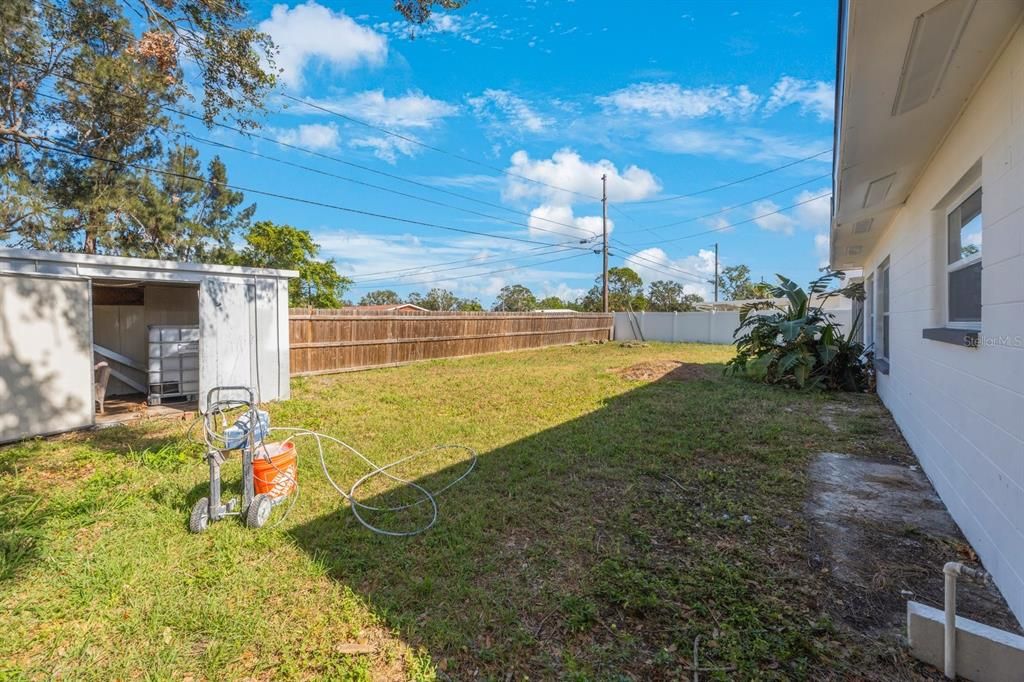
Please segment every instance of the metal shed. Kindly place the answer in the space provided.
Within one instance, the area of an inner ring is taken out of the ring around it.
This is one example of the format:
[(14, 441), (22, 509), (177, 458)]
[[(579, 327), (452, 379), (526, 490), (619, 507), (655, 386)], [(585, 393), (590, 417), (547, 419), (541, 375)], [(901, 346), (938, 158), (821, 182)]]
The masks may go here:
[[(0, 249), (0, 442), (82, 428), (152, 410), (157, 403), (165, 410), (202, 408), (205, 391), (216, 385), (256, 386), (262, 400), (286, 399), (289, 393), (288, 280), (299, 273), (291, 271), (15, 249)], [(104, 394), (113, 407), (98, 415), (94, 376), (97, 362), (105, 362), (112, 372)]]

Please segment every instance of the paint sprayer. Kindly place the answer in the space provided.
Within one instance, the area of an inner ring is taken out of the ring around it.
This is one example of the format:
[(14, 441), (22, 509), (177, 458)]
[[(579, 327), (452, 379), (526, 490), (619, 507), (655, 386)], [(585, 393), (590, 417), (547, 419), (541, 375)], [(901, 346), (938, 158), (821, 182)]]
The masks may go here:
[[(206, 530), (211, 522), (219, 521), (229, 516), (241, 516), (248, 528), (259, 528), (266, 524), (274, 506), (284, 501), (297, 487), (297, 465), (293, 443), (265, 443), (270, 431), (269, 413), (259, 409), (255, 391), (250, 387), (226, 386), (212, 388), (207, 394), (206, 411), (203, 415), (204, 441), (207, 447), (206, 458), (209, 468), (209, 495), (198, 500), (192, 510), (189, 527), (192, 532), (200, 533)], [(222, 504), (221, 467), (232, 451), (240, 451), (242, 460), (242, 491), (241, 500), (235, 497)], [(242, 413), (229, 424), (227, 414), (240, 409)]]
[[(209, 471), (209, 495), (196, 501), (190, 516), (189, 529), (194, 533), (202, 533), (214, 522), (233, 516), (241, 517), (248, 528), (260, 528), (266, 524), (274, 508), (287, 500), (292, 502), (277, 523), (281, 523), (297, 499), (299, 491), (297, 473), (298, 462), (296, 440), (305, 438), (315, 444), (324, 478), (349, 504), (357, 521), (375, 533), (391, 536), (411, 536), (426, 531), (438, 521), (438, 506), (436, 497), (469, 475), (476, 465), (477, 454), (473, 449), (459, 445), (438, 445), (398, 459), (386, 465), (379, 465), (348, 444), (333, 436), (297, 427), (271, 427), (269, 413), (260, 409), (257, 393), (253, 388), (241, 386), (221, 386), (210, 389), (207, 395), (206, 408), (197, 421), (203, 425), (203, 439)], [(438, 456), (452, 452), (462, 454), (468, 466), (459, 476), (439, 489), (432, 492), (420, 484), (395, 475), (394, 469), (426, 455)], [(376, 506), (356, 500), (357, 491), (365, 484), (376, 477), (384, 477), (393, 486), (404, 486), (416, 493), (417, 498), (412, 502), (389, 506)], [(325, 444), (337, 445), (344, 454), (362, 463), (368, 471), (345, 490), (333, 478), (328, 468)], [(365, 513), (395, 513), (415, 509), (421, 505), (429, 505), (430, 520), (411, 529), (385, 529), (373, 525), (364, 517)], [(233, 498), (222, 504), (221, 467), (234, 450), (240, 452), (242, 464), (241, 499)], [(269, 442), (268, 438), (278, 435), (284, 438), (279, 442)]]

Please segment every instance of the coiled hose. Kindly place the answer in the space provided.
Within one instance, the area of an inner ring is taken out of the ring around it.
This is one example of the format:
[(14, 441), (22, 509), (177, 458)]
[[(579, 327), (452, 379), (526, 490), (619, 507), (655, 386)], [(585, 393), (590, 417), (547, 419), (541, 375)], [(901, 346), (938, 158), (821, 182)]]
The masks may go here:
[[(283, 443), (288, 444), (299, 438), (311, 438), (316, 444), (323, 475), (331, 486), (348, 502), (357, 521), (369, 530), (380, 535), (395, 537), (409, 537), (425, 532), (435, 525), (439, 516), (439, 506), (436, 498), (467, 477), (475, 468), (479, 454), (471, 448), (461, 445), (437, 445), (414, 453), (385, 465), (379, 465), (347, 443), (333, 436), (298, 427), (269, 427), (267, 436), (288, 434)], [(428, 454), (458, 450), (469, 453), (469, 464), (463, 473), (436, 491), (432, 491), (420, 484), (401, 477), (391, 472), (393, 468)], [(419, 499), (409, 503), (392, 506), (374, 506), (359, 501), (355, 495), (361, 487), (378, 476), (383, 476), (418, 493)], [(336, 482), (329, 472), (324, 441), (338, 445), (369, 467), (369, 471), (355, 481), (347, 491)], [(394, 513), (414, 508), (427, 503), (431, 509), (429, 522), (409, 530), (391, 530), (378, 527), (366, 520), (361, 512)], [(238, 401), (217, 401), (195, 421), (203, 423), (203, 440), (199, 443), (210, 449), (223, 450), (226, 444), (224, 434), (217, 430), (215, 418), (220, 415), (223, 422), (225, 410), (248, 404)], [(258, 444), (254, 457), (261, 457), (294, 486), (287, 509), (272, 527), (283, 524), (300, 496), (298, 482), (292, 474), (278, 468), (267, 450), (265, 439)], [(189, 431), (190, 437), (195, 426), (194, 422)], [(257, 417), (252, 409), (253, 420)]]

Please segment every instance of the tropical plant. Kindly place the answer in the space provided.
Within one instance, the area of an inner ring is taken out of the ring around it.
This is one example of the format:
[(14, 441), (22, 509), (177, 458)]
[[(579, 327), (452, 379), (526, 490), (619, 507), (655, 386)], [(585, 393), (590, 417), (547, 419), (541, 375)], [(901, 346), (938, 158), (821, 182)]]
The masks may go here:
[(853, 283), (829, 290), (829, 286), (846, 278), (844, 272), (832, 271), (811, 282), (806, 292), (793, 281), (777, 274), (780, 284), (771, 288), (770, 295), (777, 299), (785, 299), (785, 306), (772, 301), (760, 301), (745, 305), (740, 310), (740, 325), (734, 332), (737, 355), (727, 363), (726, 373), (747, 376), (766, 383), (787, 385), (802, 388), (820, 388), (830, 390), (861, 391), (869, 387), (870, 357), (860, 339), (860, 313), (845, 334), (840, 328), (834, 315), (823, 307), (830, 298), (840, 296), (863, 301), (864, 289), (861, 282)]

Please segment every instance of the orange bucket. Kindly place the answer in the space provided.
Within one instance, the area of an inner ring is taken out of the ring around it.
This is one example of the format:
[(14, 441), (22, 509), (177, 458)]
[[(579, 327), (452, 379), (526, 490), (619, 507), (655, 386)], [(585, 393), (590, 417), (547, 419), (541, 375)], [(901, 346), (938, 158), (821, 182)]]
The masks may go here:
[(282, 499), (294, 491), (297, 483), (297, 458), (294, 442), (284, 442), (282, 443), (264, 443), (256, 447), (253, 458), (253, 469), (254, 487), (256, 494), (267, 494), (275, 501)]

